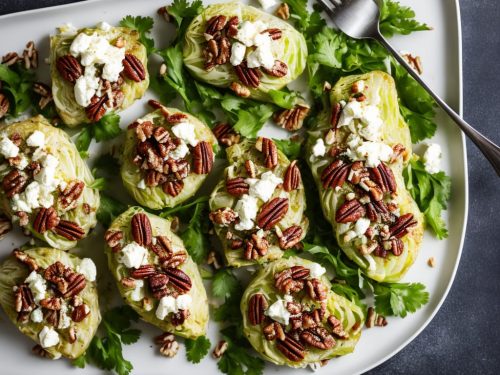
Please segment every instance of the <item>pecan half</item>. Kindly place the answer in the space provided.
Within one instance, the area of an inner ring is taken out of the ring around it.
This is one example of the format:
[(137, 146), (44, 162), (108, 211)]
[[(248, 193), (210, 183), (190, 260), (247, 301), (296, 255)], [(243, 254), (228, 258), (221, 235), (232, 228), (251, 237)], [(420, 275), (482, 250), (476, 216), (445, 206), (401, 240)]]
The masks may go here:
[(274, 169), (278, 164), (278, 153), (277, 148), (274, 142), (270, 139), (262, 137), (258, 139), (256, 144), (256, 148), (261, 150), (264, 157), (264, 166), (267, 168)]
[(347, 178), (352, 164), (344, 163), (342, 160), (338, 159), (334, 161), (324, 169), (321, 175), (322, 186), (326, 189), (330, 188), (335, 189), (342, 186)]
[(60, 219), (57, 214), (57, 213), (53, 207), (46, 208), (42, 207), (38, 212), (33, 223), (33, 229), (37, 232), (41, 234), (45, 233), (48, 230), (55, 228), (60, 223)]
[(335, 131), (337, 128), (340, 117), (342, 111), (342, 107), (340, 103), (336, 103), (334, 104), (333, 104), (331, 109), (330, 124), (333, 130)]
[(356, 221), (365, 215), (366, 211), (365, 209), (357, 199), (352, 199), (343, 203), (336, 213), (336, 222), (341, 223), (347, 223)]
[(224, 123), (219, 123), (211, 130), (219, 142), (220, 143), (225, 146), (230, 146), (239, 143), (240, 139), (240, 135), (235, 132), (231, 125)]
[(245, 167), (246, 172), (250, 178), (255, 178), (257, 175), (257, 167), (256, 167), (254, 162), (253, 161), (248, 159), (249, 160), (246, 160), (244, 165)]
[(288, 212), (289, 204), (288, 198), (281, 198), (277, 197), (263, 204), (256, 218), (256, 222), (258, 223), (259, 227), (265, 230), (269, 230), (281, 220), (286, 214)]
[(284, 176), (283, 189), (287, 192), (289, 192), (298, 189), (300, 185), (301, 181), (301, 173), (299, 168), (297, 164), (297, 160), (295, 160), (291, 162), (286, 171)]
[(15, 298), (15, 311), (19, 313), (22, 312), (28, 312), (32, 311), (35, 306), (34, 299), (31, 290), (27, 284), (22, 284), (17, 287), (17, 289), (14, 294)]
[(26, 177), (17, 169), (13, 169), (3, 178), (2, 182), (2, 186), (8, 198), (12, 198), (15, 195), (23, 192), (26, 186), (28, 181)]
[(40, 97), (38, 104), (40, 108), (40, 109), (44, 109), (53, 99), (51, 88), (47, 85), (41, 82), (34, 82), (33, 85), (33, 92), (39, 95)]
[(303, 360), (305, 356), (305, 349), (303, 345), (288, 334), (287, 334), (284, 341), (278, 341), (276, 345), (278, 350), (287, 358), (291, 361), (295, 362), (299, 362)]
[(16, 249), (12, 253), (15, 258), (22, 263), (28, 266), (30, 270), (31, 271), (35, 270), (35, 271), (39, 269), (38, 265), (37, 265), (35, 260), (24, 252)]
[(121, 241), (123, 238), (123, 232), (118, 230), (109, 230), (105, 232), (104, 238), (108, 246), (114, 250), (116, 252), (120, 250), (121, 246)]
[(324, 301), (327, 297), (328, 290), (327, 288), (320, 280), (316, 279), (311, 279), (313, 280), (307, 280), (305, 284), (307, 292), (310, 298), (314, 300), (320, 301)]
[(392, 251), (395, 256), (399, 256), (403, 253), (404, 249), (404, 244), (400, 238), (394, 237), (389, 240), (390, 248), (391, 252)]
[(67, 186), (59, 195), (58, 202), (61, 207), (65, 209), (74, 208), (76, 205), (79, 198), (83, 192), (85, 185), (84, 181), (72, 180)]
[(389, 231), (391, 236), (398, 238), (400, 238), (404, 236), (408, 233), (410, 229), (417, 225), (417, 221), (415, 221), (412, 213), (408, 213), (399, 217), (394, 224), (390, 226)]
[(214, 16), (210, 18), (207, 22), (205, 33), (210, 35), (214, 35), (217, 32), (223, 30), (226, 25), (227, 21), (227, 17), (222, 15), (217, 15), (219, 16)]
[(290, 268), (291, 273), (291, 277), (295, 280), (303, 280), (310, 276), (310, 271), (308, 268), (301, 266), (294, 266)]
[(154, 298), (159, 299), (165, 296), (169, 293), (168, 287), (167, 287), (170, 280), (166, 274), (162, 273), (157, 273), (150, 276), (148, 279), (149, 286), (153, 294)]
[(302, 307), (301, 303), (291, 301), (293, 302), (287, 302), (286, 307), (287, 311), (293, 316), (295, 316), (299, 315), (302, 311)]
[(245, 240), (244, 255), (245, 259), (250, 260), (255, 260), (262, 256), (266, 255), (269, 248), (269, 243), (265, 237), (266, 236), (260, 237), (254, 232), (249, 240)]
[(193, 169), (194, 173), (199, 174), (208, 174), (211, 170), (213, 166), (214, 157), (212, 148), (210, 143), (204, 141), (200, 141), (195, 147), (193, 153)]
[(274, 275), (275, 281), (275, 286), (277, 289), (285, 294), (289, 294), (301, 291), (304, 285), (303, 279), (300, 275), (295, 280), (293, 276), (292, 268), (288, 268)]
[(285, 332), (282, 325), (277, 322), (273, 322), (263, 328), (263, 333), (267, 341), (272, 341), (276, 339), (277, 339), (281, 341), (285, 340), (286, 338)]
[(86, 111), (87, 118), (93, 122), (97, 122), (104, 116), (107, 110), (106, 105), (109, 99), (107, 94), (102, 95), (104, 96), (99, 97), (95, 95), (91, 98), (90, 104), (85, 108), (85, 113)]
[(76, 306), (72, 312), (71, 317), (71, 319), (75, 322), (80, 322), (84, 320), (90, 313), (90, 310), (88, 306), (84, 304), (83, 304)]
[(44, 270), (44, 275), (43, 275), (46, 280), (51, 282), (57, 284), (59, 281), (64, 280), (64, 276), (66, 269), (66, 267), (61, 262), (57, 261), (56, 262), (52, 264)]
[(263, 34), (268, 33), (271, 39), (275, 40), (279, 40), (282, 36), (282, 31), (278, 28), (270, 28), (261, 32), (261, 34)]
[(224, 208), (220, 208), (215, 211), (210, 212), (209, 217), (210, 220), (214, 223), (223, 226), (227, 226), (236, 221), (237, 217), (237, 215), (231, 208), (227, 207), (222, 207)]
[(382, 192), (387, 193), (395, 193), (397, 188), (397, 187), (394, 175), (391, 169), (382, 161), (376, 168), (369, 168), (371, 179), (381, 188)]
[(310, 107), (304, 104), (296, 104), (293, 108), (289, 109), (285, 109), (281, 111), (276, 112), (273, 117), (274, 121), (280, 126), (285, 129), (289, 131), (294, 131), (302, 128), (304, 120), (307, 116), (310, 110)]
[(183, 271), (177, 268), (168, 267), (164, 269), (165, 274), (169, 277), (169, 281), (175, 289), (176, 289), (181, 293), (188, 293), (192, 286), (192, 282), (189, 276)]
[(369, 202), (365, 205), (366, 213), (367, 216), (370, 220), (371, 221), (375, 222), (380, 221), (387, 221), (390, 217), (390, 213), (386, 205), (383, 201), (372, 201), (374, 202)]
[(263, 71), (267, 74), (271, 76), (280, 78), (286, 76), (288, 72), (288, 67), (286, 63), (282, 61), (278, 60), (274, 60), (276, 61), (271, 69), (267, 69), (263, 67), (262, 68)]
[(177, 251), (169, 256), (169, 257), (163, 259), (161, 264), (162, 268), (174, 268), (178, 267), (187, 261), (188, 255), (185, 251)]
[(144, 279), (156, 274), (156, 269), (154, 265), (147, 264), (147, 265), (140, 266), (139, 268), (135, 269), (130, 272), (130, 276), (135, 279)]
[(226, 35), (233, 38), (237, 35), (238, 31), (239, 19), (237, 16), (234, 16), (230, 18), (227, 24), (227, 28)]
[(60, 220), (58, 225), (52, 229), (53, 231), (60, 236), (64, 237), (71, 241), (76, 241), (82, 239), (85, 235), (85, 231), (77, 223), (70, 221), (64, 220)]
[(254, 88), (258, 87), (260, 83), (260, 71), (256, 68), (249, 68), (245, 60), (239, 65), (234, 67), (235, 72), (241, 82), (246, 86)]
[(147, 247), (152, 244), (152, 229), (150, 221), (148, 217), (145, 213), (137, 213), (132, 217), (131, 224), (132, 235), (135, 242), (142, 246)]
[(324, 328), (320, 327), (310, 328), (305, 330), (301, 332), (300, 337), (301, 340), (311, 346), (322, 350), (326, 350), (332, 348), (336, 343), (334, 339), (330, 333)]
[(9, 110), (10, 106), (10, 103), (7, 97), (2, 93), (0, 93), (0, 118), (2, 118), (6, 115)]
[(79, 77), (83, 75), (83, 71), (82, 67), (78, 61), (74, 56), (68, 54), (57, 58), (56, 63), (56, 67), (60, 75), (67, 81), (74, 84)]
[(265, 317), (264, 312), (268, 307), (268, 303), (266, 297), (262, 294), (258, 293), (251, 296), (248, 305), (248, 318), (251, 325), (256, 325), (260, 324), (264, 321)]
[(169, 181), (165, 182), (162, 186), (163, 191), (171, 196), (175, 197), (180, 194), (183, 189), (184, 185), (183, 181), (177, 180), (175, 181)]
[(228, 193), (236, 197), (239, 197), (249, 192), (249, 186), (242, 177), (237, 177), (235, 178), (226, 180), (226, 189)]
[(146, 79), (146, 72), (143, 64), (135, 55), (126, 53), (124, 58), (122, 62), (123, 66), (123, 72), (126, 77), (136, 82), (140, 82)]
[(292, 248), (298, 243), (299, 243), (302, 237), (303, 232), (302, 228), (296, 225), (295, 225), (288, 228), (284, 231), (283, 231), (281, 236), (279, 239), (279, 244), (280, 248), (284, 250)]
[(65, 278), (67, 282), (67, 287), (65, 291), (63, 292), (60, 290), (63, 294), (62, 294), (64, 298), (67, 298), (72, 297), (80, 293), (86, 286), (86, 280), (85, 276), (79, 273), (75, 272), (71, 273)]
[(51, 298), (47, 298), (40, 300), (40, 306), (46, 309), (52, 310), (56, 310), (56, 311), (61, 309), (61, 302), (60, 298), (54, 297), (49, 297)]
[(342, 322), (334, 316), (330, 315), (327, 319), (328, 323), (331, 325), (333, 334), (337, 337), (341, 339), (347, 339), (349, 338), (349, 334), (343, 329)]

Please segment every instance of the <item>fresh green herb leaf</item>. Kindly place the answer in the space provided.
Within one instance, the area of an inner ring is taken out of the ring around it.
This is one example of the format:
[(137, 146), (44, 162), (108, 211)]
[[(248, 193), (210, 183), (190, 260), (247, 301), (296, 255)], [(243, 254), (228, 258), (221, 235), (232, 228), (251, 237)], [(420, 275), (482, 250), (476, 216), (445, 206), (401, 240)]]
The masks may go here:
[(107, 185), (106, 180), (105, 178), (101, 177), (94, 179), (93, 183), (89, 184), (88, 187), (92, 189), (96, 189), (101, 191), (105, 189)]
[(207, 355), (210, 348), (211, 344), (208, 338), (204, 336), (201, 336), (195, 339), (185, 339), (186, 353), (187, 360), (193, 363), (198, 363)]
[(212, 293), (214, 297), (223, 298), (229, 297), (237, 293), (239, 288), (241, 287), (239, 282), (230, 269), (219, 269), (215, 274), (212, 281)]
[(89, 148), (92, 141), (93, 133), (90, 127), (86, 127), (82, 129), (82, 130), (77, 136), (75, 143), (75, 144), (81, 155), (81, 156), (85, 158), (89, 156), (87, 152)]
[(101, 155), (94, 161), (93, 168), (98, 170), (100, 174), (116, 175), (116, 171), (120, 169), (119, 160), (109, 153), (106, 153)]
[(108, 113), (100, 119), (97, 123), (86, 125), (77, 136), (75, 143), (77, 148), (82, 156), (87, 156), (87, 153), (93, 138), (98, 142), (111, 140), (121, 134), (121, 128), (119, 127), (120, 117), (117, 113)]
[(207, 237), (208, 231), (206, 216), (207, 218), (207, 201), (202, 202), (197, 202), (192, 213), (191, 219), (190, 219), (186, 229), (182, 232), (181, 237), (183, 240), (187, 250), (195, 262), (199, 264), (204, 262), (206, 260), (208, 253), (208, 241)]
[(410, 7), (402, 6), (399, 2), (391, 0), (385, 0), (380, 3), (380, 30), (385, 36), (389, 37), (395, 34), (401, 34), (406, 35), (416, 31), (430, 30), (431, 29), (428, 25), (419, 22), (415, 20), (415, 12)]
[(177, 39), (183, 38), (187, 26), (191, 23), (192, 19), (202, 12), (203, 8), (203, 4), (201, 0), (196, 0), (190, 3), (186, 0), (174, 0), (171, 5), (167, 7), (169, 15), (173, 17), (177, 28), (178, 35)]
[(152, 29), (154, 22), (152, 18), (150, 17), (134, 16), (128, 15), (122, 19), (119, 24), (123, 27), (127, 27), (132, 29), (138, 31), (140, 36), (140, 41), (146, 48), (148, 55), (155, 51), (154, 40), (150, 37), (150, 33)]
[(127, 205), (124, 204), (116, 200), (105, 194), (101, 193), (100, 196), (100, 204), (99, 208), (97, 212), (97, 219), (105, 228), (109, 227), (112, 221), (127, 209)]
[(282, 108), (289, 109), (293, 108), (296, 103), (297, 103), (297, 99), (301, 97), (300, 93), (296, 91), (291, 91), (287, 89), (281, 90), (269, 90), (268, 93), (272, 99), (273, 103)]
[(190, 202), (179, 205), (173, 208), (166, 209), (161, 212), (160, 215), (161, 217), (166, 218), (170, 217), (174, 214), (177, 213), (182, 215), (187, 213), (188, 210), (192, 207), (199, 204), (203, 203), (208, 202), (209, 198), (209, 196), (201, 196)]
[(416, 158), (413, 158), (407, 167), (403, 172), (404, 180), (405, 178), (406, 187), (424, 215), (426, 220), (426, 223), (430, 225), (437, 237), (440, 239), (446, 238), (448, 235), (445, 222), (442, 218), (442, 211), (446, 209), (450, 195), (451, 187), (451, 179), (443, 172), (431, 174), (426, 171), (423, 163)]
[[(261, 375), (263, 372), (265, 364), (262, 359), (250, 354), (247, 348), (238, 345), (228, 340), (228, 348), (219, 361), (218, 360), (217, 366), (222, 373), (230, 375)], [(229, 338), (225, 335), (226, 340)]]
[(301, 149), (302, 143), (300, 142), (289, 139), (290, 140), (285, 140), (273, 139), (274, 142), (279, 150), (283, 152), (290, 160), (294, 160), (299, 158), (301, 151)]
[(25, 67), (19, 63), (9, 66), (0, 63), (0, 79), (3, 83), (0, 91), (6, 95), (9, 101), (9, 115), (16, 117), (30, 108), (32, 102), (33, 84), (35, 80), (35, 75), (34, 71), (25, 69)]
[(387, 316), (393, 315), (405, 318), (408, 312), (412, 313), (427, 303), (429, 299), (429, 293), (425, 290), (425, 286), (420, 283), (394, 283), (390, 284), (386, 283), (374, 283), (375, 297), (375, 308), (378, 313)]

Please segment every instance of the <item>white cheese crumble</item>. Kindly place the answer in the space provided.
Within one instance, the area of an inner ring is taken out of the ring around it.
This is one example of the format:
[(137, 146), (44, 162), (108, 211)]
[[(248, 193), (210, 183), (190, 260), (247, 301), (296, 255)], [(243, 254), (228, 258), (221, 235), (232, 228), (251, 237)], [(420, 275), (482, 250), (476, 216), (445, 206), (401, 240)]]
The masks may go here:
[(364, 141), (359, 137), (353, 134), (348, 137), (347, 143), (349, 148), (347, 150), (345, 154), (353, 161), (360, 160), (366, 160), (366, 167), (377, 167), (380, 163), (382, 161), (386, 162), (390, 160), (393, 154), (392, 148), (384, 143), (371, 141)]
[(255, 40), (255, 44), (256, 48), (247, 56), (247, 66), (250, 68), (257, 68), (262, 66), (267, 69), (272, 69), (274, 65), (275, 61), (272, 51), (271, 44), (272, 39), (268, 33), (256, 35)]
[(87, 66), (85, 70), (84, 74), (79, 77), (76, 81), (74, 87), (74, 93), (76, 102), (81, 106), (84, 107), (88, 106), (91, 102), (91, 98), (95, 95), (99, 87), (99, 79), (96, 75), (96, 69), (92, 66)]
[(29, 275), (25, 280), (33, 295), (36, 304), (38, 304), (40, 300), (44, 299), (46, 294), (46, 287), (47, 287), (45, 279), (39, 274), (35, 271), (32, 271)]
[(244, 180), (249, 186), (249, 195), (260, 199), (265, 202), (269, 200), (273, 194), (276, 188), (279, 184), (283, 183), (283, 180), (275, 175), (273, 172), (269, 171), (262, 174), (259, 179), (248, 178)]
[(144, 179), (142, 179), (136, 184), (137, 188), (142, 190), (146, 189), (146, 184)]
[(111, 30), (112, 26), (108, 23), (104, 21), (102, 21), (97, 24), (97, 28), (101, 30), (106, 32)]
[(1, 154), (6, 158), (12, 158), (17, 156), (19, 152), (19, 148), (7, 137), (5, 136), (4, 135), (0, 141), (0, 154)]
[(313, 146), (312, 151), (313, 155), (316, 157), (321, 157), (325, 155), (326, 151), (325, 143), (324, 142), (322, 138), (318, 138)]
[(43, 132), (36, 130), (26, 139), (26, 144), (30, 147), (44, 147), (45, 145), (45, 136)]
[(310, 277), (313, 278), (318, 278), (325, 274), (326, 273), (326, 269), (319, 264), (318, 263), (314, 263), (309, 267), (310, 273)]
[(235, 230), (251, 230), (254, 226), (254, 221), (257, 215), (258, 209), (258, 200), (254, 197), (247, 194), (244, 194), (237, 202), (234, 209), (241, 221), (235, 225)]
[(135, 280), (135, 287), (131, 293), (130, 296), (131, 300), (135, 302), (141, 301), (145, 296), (144, 289), (144, 281), (142, 280)]
[(178, 160), (183, 158), (189, 153), (189, 149), (185, 142), (181, 140), (180, 144), (172, 151), (168, 154), (167, 158), (172, 158), (170, 159)]
[(428, 144), (425, 152), (423, 156), (423, 160), (426, 172), (433, 174), (441, 171), (441, 162), (442, 150), (439, 144), (434, 143), (432, 144)]
[(40, 332), (39, 333), (38, 338), (39, 336), (40, 345), (44, 348), (48, 348), (57, 345), (59, 342), (59, 334), (51, 327), (44, 326)]
[(76, 271), (79, 273), (83, 274), (88, 281), (95, 281), (97, 272), (95, 264), (90, 258), (83, 258), (78, 266), (77, 265)]
[(148, 250), (135, 242), (131, 242), (124, 247), (121, 252), (122, 255), (119, 261), (124, 264), (128, 268), (138, 268), (142, 265), (147, 264), (148, 260)]
[(231, 52), (230, 63), (234, 66), (240, 65), (244, 59), (246, 51), (246, 46), (243, 44), (239, 42), (234, 42), (231, 48)]
[(174, 135), (182, 140), (187, 144), (195, 147), (198, 143), (195, 132), (195, 126), (188, 122), (181, 122), (181, 123), (174, 125), (171, 129)]
[(263, 67), (270, 70), (274, 66), (275, 60), (271, 45), (272, 39), (269, 33), (264, 33), (262, 32), (268, 28), (262, 21), (258, 20), (254, 22), (248, 21), (244, 21), (241, 25), (235, 38), (242, 43), (234, 43), (232, 47), (232, 53), (230, 61), (233, 66), (239, 65), (243, 61), (246, 51), (246, 47), (256, 47), (247, 55), (247, 67), (252, 68)]
[(176, 299), (172, 296), (166, 296), (161, 298), (155, 314), (158, 319), (164, 320), (166, 316), (170, 313), (176, 313), (180, 310), (185, 310), (189, 309), (192, 303), (192, 298), (189, 294), (179, 295)]
[(19, 170), (23, 170), (28, 166), (29, 162), (29, 161), (24, 155), (20, 155), (20, 158), (19, 162), (16, 166), (17, 169)]
[(361, 218), (357, 220), (354, 227), (354, 230), (357, 236), (359, 237), (363, 235), (369, 227), (371, 222), (370, 221), (369, 219), (365, 218)]
[(287, 325), (289, 324), (289, 320), (291, 315), (289, 311), (288, 311), (286, 307), (287, 303), (285, 300), (278, 298), (278, 300), (271, 305), (266, 311), (265, 314), (274, 320), (282, 324)]
[(43, 321), (43, 313), (41, 308), (36, 308), (31, 312), (30, 317), (31, 321), (35, 323), (39, 323)]
[(269, 9), (277, 5), (279, 3), (275, 0), (259, 0), (259, 4), (260, 3), (262, 8), (265, 10)]
[(187, 294), (185, 294), (178, 296), (176, 299), (176, 306), (178, 310), (185, 310), (189, 309), (192, 303), (192, 298), (191, 296)]
[(248, 47), (255, 45), (255, 37), (262, 32), (268, 28), (262, 21), (258, 20), (254, 22), (248, 21), (242, 22), (235, 38)]

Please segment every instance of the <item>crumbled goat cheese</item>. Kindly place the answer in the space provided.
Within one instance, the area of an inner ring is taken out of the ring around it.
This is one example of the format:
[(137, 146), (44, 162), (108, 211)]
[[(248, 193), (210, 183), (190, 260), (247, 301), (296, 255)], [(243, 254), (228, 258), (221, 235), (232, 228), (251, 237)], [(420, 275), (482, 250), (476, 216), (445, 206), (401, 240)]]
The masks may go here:
[(195, 132), (195, 126), (188, 122), (181, 122), (181, 123), (174, 125), (171, 129), (174, 135), (182, 140), (187, 144), (195, 147), (198, 143)]
[(273, 7), (277, 5), (279, 3), (275, 0), (259, 0), (259, 2), (264, 10), (266, 10)]
[(7, 137), (5, 136), (4, 135), (0, 141), (0, 154), (1, 154), (6, 158), (12, 158), (17, 156), (19, 152), (19, 148)]
[(387, 162), (391, 159), (393, 152), (391, 147), (381, 142), (364, 141), (359, 137), (353, 134), (351, 134), (348, 138), (347, 144), (349, 148), (347, 150), (345, 154), (353, 161), (360, 160), (366, 160), (366, 166), (372, 168), (378, 166), (381, 161)]
[(423, 156), (423, 160), (426, 172), (433, 174), (441, 171), (441, 159), (442, 153), (441, 146), (435, 143), (433, 144), (428, 144), (425, 152)]
[(26, 144), (30, 147), (44, 147), (45, 145), (45, 136), (43, 132), (36, 130), (26, 139)]
[(258, 209), (258, 199), (247, 194), (244, 194), (237, 202), (234, 210), (238, 215), (240, 222), (235, 225), (235, 230), (251, 230), (254, 226), (254, 221), (257, 215)]
[(43, 321), (43, 313), (41, 308), (36, 308), (31, 312), (30, 317), (31, 321), (34, 323), (39, 323)]
[(285, 300), (278, 298), (278, 300), (269, 307), (265, 313), (268, 316), (272, 319), (280, 323), (285, 325), (285, 326), (289, 324), (289, 320), (291, 315), (289, 311), (288, 311), (286, 307), (287, 303)]
[(137, 184), (137, 188), (142, 190), (146, 189), (146, 184), (144, 179), (141, 179)]
[(249, 186), (249, 195), (260, 199), (265, 202), (269, 200), (273, 194), (276, 188), (279, 184), (283, 183), (283, 180), (275, 175), (273, 172), (269, 171), (262, 174), (259, 179), (249, 178), (244, 180)]
[(255, 37), (268, 28), (262, 21), (258, 20), (254, 22), (248, 21), (242, 22), (235, 38), (248, 47), (255, 45)]
[(235, 38), (242, 43), (234, 43), (232, 47), (231, 65), (238, 65), (243, 61), (246, 51), (245, 47), (256, 47), (253, 51), (248, 54), (247, 59), (247, 67), (252, 68), (263, 67), (267, 69), (272, 69), (275, 62), (271, 46), (272, 40), (269, 33), (261, 33), (268, 28), (263, 22), (258, 20), (254, 22), (248, 21), (244, 21), (241, 25)]
[(246, 51), (246, 47), (244, 44), (237, 42), (232, 43), (231, 52), (230, 63), (234, 66), (236, 66), (241, 64), (245, 56)]
[(369, 219), (365, 218), (361, 218), (357, 220), (354, 227), (354, 232), (355, 230), (356, 234), (358, 237), (364, 235), (364, 234), (369, 227), (371, 222), (370, 221)]
[(267, 69), (272, 69), (274, 65), (275, 61), (272, 51), (271, 43), (272, 39), (268, 33), (256, 35), (254, 41), (256, 49), (250, 53), (247, 57), (247, 66), (250, 68), (256, 68), (261, 66)]
[(21, 155), (20, 158), (19, 162), (16, 166), (17, 169), (22, 171), (23, 170), (28, 166), (29, 162), (29, 160), (23, 155)]
[(25, 280), (33, 295), (36, 304), (38, 304), (40, 300), (44, 299), (46, 294), (46, 289), (47, 287), (45, 279), (39, 274), (35, 271), (32, 271), (29, 275)]
[(132, 291), (130, 295), (131, 300), (135, 302), (141, 301), (145, 296), (144, 289), (144, 281), (142, 280), (135, 280), (135, 287)]
[(177, 310), (185, 310), (189, 309), (192, 303), (192, 298), (191, 296), (187, 294), (185, 294), (178, 296), (176, 299), (176, 306)]
[(355, 134), (357, 133), (365, 139), (371, 141), (378, 141), (380, 138), (381, 128), (383, 124), (378, 107), (375, 105), (362, 104), (364, 102), (352, 101), (345, 105), (341, 114), (339, 122), (339, 127), (347, 126), (351, 132)]
[(313, 155), (316, 157), (321, 157), (325, 155), (326, 151), (325, 143), (324, 142), (322, 138), (318, 138), (312, 148)]
[(85, 70), (84, 74), (79, 77), (76, 81), (74, 87), (74, 91), (75, 99), (78, 104), (83, 107), (87, 107), (90, 103), (92, 98), (96, 93), (100, 85), (99, 79), (96, 75), (96, 69), (92, 66), (87, 66)]
[(155, 314), (158, 319), (163, 320), (164, 320), (166, 316), (170, 313), (174, 313), (177, 312), (176, 305), (176, 301), (174, 297), (172, 296), (165, 296), (160, 299), (160, 300)]
[(182, 139), (180, 143), (173, 151), (169, 152), (168, 157), (169, 158), (176, 160), (182, 159), (183, 158), (189, 153), (189, 149), (185, 142)]
[(43, 348), (47, 348), (52, 347), (58, 344), (59, 342), (59, 335), (52, 327), (44, 326), (41, 331), (40, 331), (38, 336), (39, 338), (40, 344)]
[(310, 277), (313, 278), (318, 278), (325, 274), (326, 273), (326, 269), (317, 263), (314, 263), (309, 267), (310, 271)]
[(135, 242), (131, 242), (124, 247), (121, 252), (122, 255), (119, 261), (124, 264), (128, 268), (138, 268), (142, 265), (147, 264), (148, 260), (148, 250)]
[(77, 265), (76, 271), (84, 275), (87, 280), (92, 282), (96, 280), (96, 276), (97, 272), (95, 264), (90, 258), (83, 258), (78, 266)]

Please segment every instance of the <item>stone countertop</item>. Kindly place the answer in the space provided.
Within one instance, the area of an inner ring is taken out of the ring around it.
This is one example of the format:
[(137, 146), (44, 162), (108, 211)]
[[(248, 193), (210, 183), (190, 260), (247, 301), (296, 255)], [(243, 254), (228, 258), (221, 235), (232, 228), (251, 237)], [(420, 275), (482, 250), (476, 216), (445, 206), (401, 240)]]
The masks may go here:
[[(498, 374), (500, 363), (500, 221), (496, 216), (500, 211), (500, 190), (495, 173), (472, 143), (468, 140), (469, 180), (470, 198), (468, 226), (462, 257), (455, 281), (447, 298), (440, 310), (426, 329), (404, 349), (391, 359), (368, 373), (374, 374)], [(496, 0), (460, 0), (462, 18), (463, 52), (464, 118), (487, 136), (500, 144), (500, 95), (496, 86), (500, 84), (500, 35), (498, 23), (500, 16), (500, 2)], [(25, 10), (73, 2), (69, 0), (10, 0), (0, 2), (0, 15)]]

